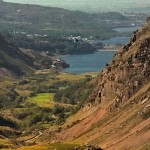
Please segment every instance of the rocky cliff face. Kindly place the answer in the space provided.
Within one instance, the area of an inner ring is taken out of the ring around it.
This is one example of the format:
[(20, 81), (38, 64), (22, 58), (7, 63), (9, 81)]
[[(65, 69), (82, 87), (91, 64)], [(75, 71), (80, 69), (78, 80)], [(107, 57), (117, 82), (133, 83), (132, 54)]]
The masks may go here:
[(96, 82), (97, 86), (93, 93), (88, 100), (89, 104), (97, 103), (98, 104), (103, 103), (103, 101), (107, 101), (110, 102), (109, 108), (110, 112), (112, 109), (117, 107), (132, 97), (132, 95), (136, 93), (141, 87), (150, 81), (150, 16), (147, 20), (147, 25), (139, 31), (134, 32), (134, 34), (131, 38), (130, 42), (119, 50), (119, 51), (113, 59), (111, 63), (107, 65), (107, 67), (99, 75)]

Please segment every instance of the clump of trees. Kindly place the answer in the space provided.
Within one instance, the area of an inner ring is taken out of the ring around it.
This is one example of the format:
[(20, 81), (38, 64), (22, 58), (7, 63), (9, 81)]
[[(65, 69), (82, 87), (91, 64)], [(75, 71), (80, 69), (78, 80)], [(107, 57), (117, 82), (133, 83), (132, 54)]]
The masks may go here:
[(24, 110), (20, 112), (15, 111), (14, 114), (14, 116), (20, 120), (24, 121), (23, 122), (22, 128), (31, 127), (36, 125), (47, 124), (47, 123), (52, 125), (55, 124), (59, 125), (65, 122), (66, 118), (71, 114), (72, 108), (73, 107), (63, 107), (59, 105), (56, 104), (53, 108), (43, 108), (39, 107), (35, 104), (33, 103), (27, 102), (25, 106), (24, 105)]
[(60, 89), (62, 89), (68, 87), (71, 83), (68, 81), (58, 81), (60, 82), (56, 82), (50, 85), (43, 85), (39, 84), (35, 87), (30, 87), (29, 89), (32, 91), (34, 91), (30, 93), (30, 97), (32, 97), (36, 95), (36, 94), (43, 93), (55, 93)]
[(94, 88), (94, 86), (91, 78), (89, 78), (79, 81), (75, 82), (77, 83), (72, 83), (68, 88), (64, 89), (58, 90), (54, 96), (54, 101), (57, 102), (61, 102), (69, 104), (81, 106), (84, 102), (89, 96), (92, 92)]
[(147, 119), (150, 117), (150, 109), (147, 109), (146, 111), (142, 113), (142, 118), (146, 120)]
[(0, 116), (0, 126), (7, 126), (13, 128), (17, 128), (18, 127), (17, 123), (12, 120), (8, 118), (3, 117), (5, 116)]
[(0, 89), (0, 108), (11, 108), (15, 107), (24, 101), (24, 98), (18, 94), (15, 90), (14, 86), (9, 87), (1, 88)]

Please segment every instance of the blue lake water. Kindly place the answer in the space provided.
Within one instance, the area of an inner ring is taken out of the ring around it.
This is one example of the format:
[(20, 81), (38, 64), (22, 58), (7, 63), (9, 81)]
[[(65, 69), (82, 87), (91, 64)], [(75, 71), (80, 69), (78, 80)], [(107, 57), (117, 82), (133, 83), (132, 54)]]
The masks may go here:
[(63, 70), (63, 72), (76, 73), (94, 72), (97, 72), (102, 70), (106, 65), (113, 57), (116, 52), (112, 51), (98, 51), (93, 54), (81, 55), (67, 55), (61, 56), (61, 59), (65, 60), (66, 62), (70, 64), (70, 67)]
[(117, 44), (121, 44), (122, 45), (128, 43), (128, 42), (130, 38), (131, 37), (114, 37), (112, 38), (111, 38), (107, 40), (103, 40), (102, 43), (105, 44), (115, 44), (113, 45)]
[(113, 45), (117, 44), (121, 44), (122, 45), (128, 43), (128, 42), (130, 38), (131, 37), (112, 37), (112, 38), (104, 40), (92, 40), (90, 41), (91, 45), (93, 43), (102, 43), (106, 45), (107, 44), (113, 44)]
[[(91, 40), (90, 43), (100, 43), (98, 42), (105, 44), (105, 45), (108, 44), (112, 44), (110, 45), (114, 44), (112, 45), (121, 44), (122, 45), (128, 43), (130, 39), (130, 37), (112, 37), (112, 38), (104, 40)], [(112, 29), (120, 33), (130, 32), (131, 34), (133, 31), (137, 31), (135, 30), (142, 28), (140, 27), (128, 27), (124, 28), (116, 28)]]
[[(107, 51), (100, 51), (93, 53), (95, 54), (78, 55), (68, 55), (60, 56), (61, 60), (62, 59), (69, 64), (70, 64), (70, 67), (62, 70), (64, 72), (75, 73), (80, 74), (78, 73), (94, 72), (98, 72), (102, 70), (106, 65), (108, 63), (112, 60), (113, 56), (117, 52), (108, 50), (110, 51), (105, 50)], [(90, 43), (95, 43), (102, 42), (104, 44), (123, 44), (121, 45), (128, 43), (130, 37), (114, 37), (109, 39), (101, 41), (102, 40), (90, 41)]]
[[(67, 55), (61, 56), (61, 59), (65, 60), (66, 62), (70, 64), (70, 68), (65, 69), (63, 70), (64, 72), (77, 73), (93, 72), (97, 72), (102, 70), (106, 65), (108, 63), (112, 60), (113, 57), (116, 52), (112, 51), (107, 51), (107, 50), (105, 51), (100, 51), (93, 54), (81, 55)], [(107, 44), (114, 45), (119, 44), (123, 45), (127, 43), (130, 39), (130, 37), (115, 37), (105, 40), (92, 40), (88, 42), (93, 43), (98, 43), (100, 42), (106, 45)], [(141, 27), (129, 27), (125, 28), (119, 28), (113, 29), (121, 33), (126, 32), (132, 32), (136, 30)]]

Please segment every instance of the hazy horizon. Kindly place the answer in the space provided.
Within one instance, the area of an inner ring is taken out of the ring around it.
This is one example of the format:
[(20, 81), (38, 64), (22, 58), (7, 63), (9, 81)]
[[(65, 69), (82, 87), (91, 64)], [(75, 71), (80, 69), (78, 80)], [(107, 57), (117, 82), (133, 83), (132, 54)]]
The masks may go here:
[(73, 10), (79, 10), (89, 12), (95, 12), (112, 11), (137, 11), (141, 12), (145, 11), (149, 12), (148, 6), (149, 8), (150, 6), (150, 0), (125, 0), (127, 1), (117, 0), (118, 1), (114, 0), (41, 0), (43, 1), (37, 0), (4, 0), (4, 1), (17, 3), (30, 4), (35, 4), (43, 6), (47, 6), (63, 8)]

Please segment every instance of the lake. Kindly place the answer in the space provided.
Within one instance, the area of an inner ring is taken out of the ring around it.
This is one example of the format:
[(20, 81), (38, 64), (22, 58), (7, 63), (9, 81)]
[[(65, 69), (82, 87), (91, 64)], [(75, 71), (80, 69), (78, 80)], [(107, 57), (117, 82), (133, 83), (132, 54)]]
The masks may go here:
[[(113, 57), (116, 52), (112, 51), (108, 50), (110, 51), (105, 50), (107, 51), (100, 51), (93, 54), (81, 55), (67, 55), (61, 56), (61, 59), (65, 60), (66, 62), (70, 64), (70, 68), (67, 68), (63, 70), (64, 72), (77, 73), (93, 72), (97, 72), (102, 70), (106, 65), (108, 63), (112, 60)], [(92, 40), (88, 41), (92, 44), (93, 43), (98, 43), (100, 42), (106, 45), (107, 44), (114, 45), (119, 44), (123, 45), (127, 43), (130, 39), (130, 37), (112, 37), (112, 38), (105, 40)], [(113, 29), (121, 33), (124, 32), (132, 32), (136, 30), (141, 27), (129, 27), (125, 28), (119, 28)]]
[[(124, 37), (116, 36), (118, 37), (113, 37), (109, 39), (103, 40), (91, 40), (88, 42), (92, 44), (95, 43), (102, 43), (106, 45), (108, 44), (112, 45), (116, 45), (120, 44), (123, 45), (129, 42), (130, 38), (131, 37), (127, 37), (123, 36)], [(137, 31), (135, 30), (142, 28), (140, 27), (125, 27), (123, 28), (116, 28), (112, 29), (120, 33), (124, 33), (128, 32), (132, 33), (133, 31)]]
[(68, 55), (60, 56), (60, 58), (64, 60), (71, 65), (69, 66), (71, 67), (61, 70), (64, 72), (75, 73), (80, 74), (78, 73), (93, 72), (98, 72), (102, 70), (106, 65), (109, 61), (110, 62), (116, 52), (114, 51), (98, 51), (93, 54), (81, 55)]
[(128, 43), (128, 42), (130, 39), (130, 37), (112, 37), (112, 38), (104, 40), (91, 40), (88, 42), (92, 44), (95, 43), (103, 43), (104, 45), (108, 44), (113, 45), (121, 44), (122, 45)]

